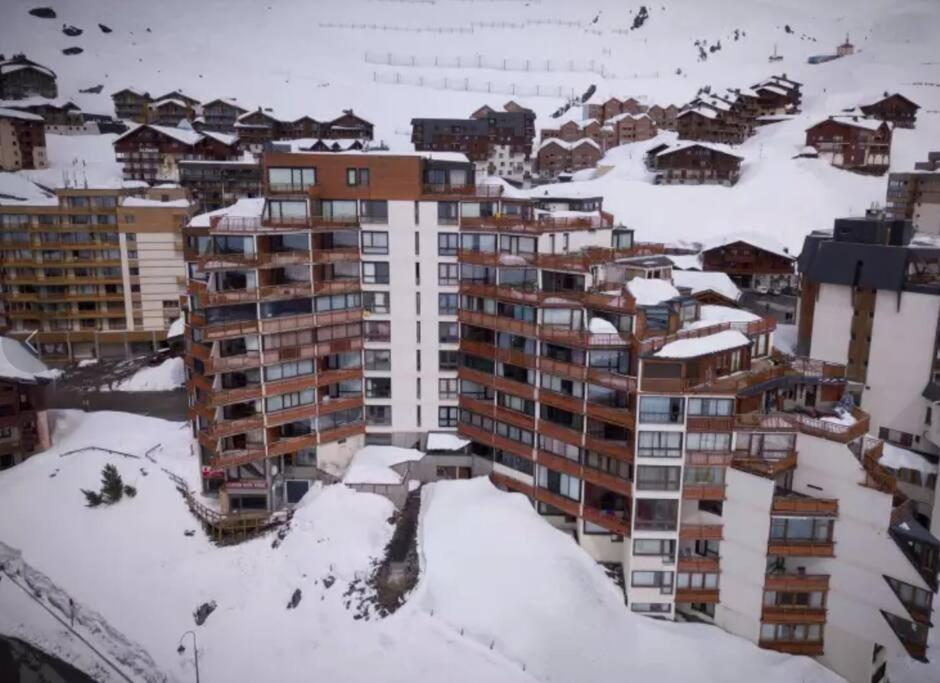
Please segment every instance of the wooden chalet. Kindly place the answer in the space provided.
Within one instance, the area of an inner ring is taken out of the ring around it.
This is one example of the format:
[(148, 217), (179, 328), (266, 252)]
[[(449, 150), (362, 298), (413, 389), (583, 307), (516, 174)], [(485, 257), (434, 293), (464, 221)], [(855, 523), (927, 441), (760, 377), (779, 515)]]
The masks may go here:
[(248, 111), (233, 100), (229, 99), (219, 98), (206, 103), (202, 108), (202, 114), (204, 121), (204, 127), (209, 130), (213, 130), (225, 132), (234, 132), (235, 128), (235, 123), (238, 117), (248, 112)]
[(539, 173), (542, 178), (554, 178), (561, 174), (595, 167), (602, 155), (600, 144), (588, 138), (582, 138), (572, 142), (568, 142), (558, 139), (549, 139), (541, 142), (537, 154), (537, 160)]
[(786, 251), (784, 247), (759, 236), (748, 236), (743, 235), (727, 237), (706, 245), (702, 252), (702, 265), (703, 271), (725, 272), (737, 285), (750, 289), (756, 280), (764, 276), (784, 276), (791, 279), (794, 275), (796, 258)]
[(155, 101), (159, 101), (167, 99), (173, 99), (181, 101), (191, 108), (196, 109), (200, 104), (199, 100), (186, 94), (179, 90), (174, 90), (153, 99)]
[(149, 182), (160, 180), (179, 181), (177, 162), (184, 159), (223, 160), (235, 159), (239, 157), (236, 137), (207, 131), (203, 134), (191, 130), (146, 124), (137, 127), (118, 137), (114, 143), (117, 160), (123, 164), (125, 180), (143, 180)]
[(833, 116), (814, 125), (806, 130), (806, 145), (815, 148), (820, 158), (827, 159), (834, 167), (865, 173), (881, 174), (887, 171), (890, 163), (890, 152), (892, 133), (890, 125), (886, 122), (854, 116)]
[(150, 105), (153, 101), (149, 93), (131, 88), (125, 88), (112, 94), (115, 110), (116, 119), (146, 123), (150, 113)]
[(801, 83), (788, 79), (785, 73), (781, 76), (773, 76), (751, 87), (752, 91), (758, 95), (759, 115), (791, 114), (799, 112), (802, 100), (801, 89)]
[(185, 120), (192, 121), (195, 117), (195, 110), (186, 101), (172, 98), (158, 100), (150, 104), (150, 113), (149, 122), (156, 125), (167, 126), (177, 126), (181, 121)]
[(684, 142), (671, 147), (658, 145), (647, 152), (647, 166), (655, 172), (655, 184), (715, 184), (732, 185), (736, 183), (739, 177), (742, 158), (726, 149), (722, 149), (716, 146), (697, 142)]
[(343, 111), (342, 115), (322, 125), (319, 137), (330, 139), (352, 138), (364, 140), (372, 140), (374, 133), (374, 124), (358, 116), (351, 109)]
[(6, 100), (23, 99), (38, 96), (52, 99), (58, 96), (56, 75), (52, 70), (29, 59), (23, 54), (17, 54), (8, 60), (0, 60), (0, 99)]
[(860, 106), (860, 110), (867, 116), (890, 123), (897, 127), (911, 128), (915, 126), (917, 111), (921, 107), (900, 93), (889, 94), (885, 92), (883, 98), (874, 103)]
[(0, 337), (0, 471), (12, 467), (35, 453), (50, 447), (50, 433), (45, 403), (45, 385), (48, 381), (39, 376), (47, 368), (19, 342), (9, 337)]

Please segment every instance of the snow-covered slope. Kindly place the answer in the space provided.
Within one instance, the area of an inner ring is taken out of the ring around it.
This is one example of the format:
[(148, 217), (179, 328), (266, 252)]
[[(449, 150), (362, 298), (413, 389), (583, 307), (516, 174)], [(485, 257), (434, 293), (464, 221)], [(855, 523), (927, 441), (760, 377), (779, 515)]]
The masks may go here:
[[(406, 606), (388, 619), (356, 620), (356, 596), (346, 608), (350, 586), (371, 573), (371, 563), (390, 538), (392, 505), (384, 498), (335, 485), (314, 491), (303, 500), (282, 543), (274, 548), (271, 535), (236, 546), (216, 547), (204, 536), (162, 467), (195, 482), (198, 476), (185, 424), (125, 414), (67, 411), (55, 414), (54, 448), (0, 474), (0, 542), (22, 551), (22, 560), (44, 575), (42, 593), (74, 598), (79, 610), (76, 629), (107, 653), (134, 648), (127, 661), (149, 660), (171, 680), (191, 680), (191, 652), (181, 657), (174, 650), (183, 631), (197, 628), (202, 680), (353, 681), (579, 681), (638, 680), (651, 676), (662, 681), (684, 680), (697, 662), (708, 661), (695, 675), (704, 683), (761, 679), (767, 683), (839, 680), (810, 660), (771, 653), (714, 628), (660, 623), (626, 612), (619, 590), (570, 539), (544, 522), (519, 495), (499, 492), (485, 479), (433, 484), (426, 491), (420, 533), (423, 578)], [(0, 581), (0, 632), (23, 638), (88, 670), (95, 662), (86, 649), (6, 578)], [(97, 488), (102, 467), (110, 462), (139, 493), (110, 507), (86, 508), (80, 488)], [(202, 627), (194, 627), (192, 611), (211, 599), (219, 605)], [(129, 458), (93, 450), (65, 454), (91, 445), (154, 458)], [(296, 609), (285, 609), (294, 590), (300, 588), (303, 597)], [(112, 631), (87, 626), (106, 622)], [(102, 680), (111, 680), (104, 669), (96, 670)]]
[[(645, 240), (702, 240), (723, 232), (745, 229), (770, 233), (794, 249), (808, 230), (830, 226), (834, 216), (855, 213), (884, 198), (885, 180), (839, 172), (820, 161), (790, 158), (803, 146), (805, 126), (830, 113), (866, 102), (886, 90), (900, 91), (922, 105), (916, 130), (896, 133), (893, 167), (908, 169), (940, 140), (940, 92), (935, 41), (940, 25), (940, 6), (933, 0), (859, 0), (822, 3), (805, 0), (765, 0), (761, 2), (676, 0), (647, 4), (650, 16), (640, 29), (628, 30), (640, 5), (611, 0), (575, 4), (567, 0), (351, 0), (333, 3), (280, 0), (163, 0), (159, 3), (121, 0), (52, 0), (58, 19), (44, 20), (27, 15), (35, 0), (7, 0), (3, 2), (0, 41), (5, 50), (22, 51), (58, 72), (61, 94), (94, 111), (112, 111), (109, 93), (131, 85), (157, 96), (176, 87), (202, 100), (235, 96), (245, 107), (269, 106), (289, 117), (306, 114), (329, 119), (350, 107), (376, 123), (376, 136), (400, 151), (409, 149), (410, 119), (415, 116), (465, 116), (485, 102), (500, 105), (511, 97), (538, 112), (538, 127), (551, 125), (550, 114), (565, 101), (557, 95), (529, 96), (518, 92), (581, 93), (593, 83), (599, 95), (636, 96), (651, 104), (684, 103), (701, 87), (746, 87), (776, 71), (804, 83), (804, 117), (764, 128), (739, 149), (746, 159), (741, 182), (734, 188), (649, 186), (641, 164), (642, 143), (618, 148), (603, 162), (616, 167), (601, 179), (571, 185), (571, 191), (605, 195), (608, 207)], [(857, 55), (816, 66), (805, 63), (808, 55), (832, 52), (848, 33), (858, 49)], [(695, 40), (722, 47), (700, 62)], [(85, 30), (72, 39), (60, 32), (64, 22)], [(80, 94), (79, 89), (103, 83), (102, 95)], [(82, 55), (64, 56), (60, 50), (73, 45), (84, 48)], [(775, 44), (784, 60), (769, 64)], [(412, 63), (422, 66), (390, 66), (373, 62)], [(106, 23), (114, 32), (102, 33), (96, 24)], [(484, 92), (460, 92), (467, 86)]]

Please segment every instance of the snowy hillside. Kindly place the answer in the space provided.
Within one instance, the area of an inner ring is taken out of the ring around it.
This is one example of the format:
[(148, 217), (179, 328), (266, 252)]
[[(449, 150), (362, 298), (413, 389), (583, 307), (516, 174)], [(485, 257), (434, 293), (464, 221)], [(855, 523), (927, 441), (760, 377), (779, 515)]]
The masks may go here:
[[(195, 481), (186, 425), (119, 413), (64, 412), (56, 414), (54, 448), (0, 474), (0, 559), (9, 569), (19, 565), (12, 548), (19, 549), (45, 605), (76, 600), (76, 630), (113, 658), (132, 664), (141, 681), (192, 680), (192, 654), (177, 655), (176, 646), (182, 632), (197, 628), (202, 679), (208, 682), (253, 680), (406, 681), (583, 681), (635, 680), (684, 681), (694, 666), (702, 683), (761, 679), (767, 683), (828, 682), (840, 679), (811, 660), (766, 651), (715, 628), (658, 622), (625, 611), (621, 592), (571, 540), (545, 523), (519, 495), (500, 493), (485, 479), (428, 485), (418, 534), (423, 576), (408, 603), (389, 619), (356, 619), (357, 599), (345, 607), (350, 585), (367, 576), (391, 534), (389, 501), (336, 485), (310, 493), (299, 508), (284, 541), (275, 549), (272, 535), (236, 546), (214, 547), (196, 524), (162, 467)], [(0, 632), (29, 640), (105, 680), (114, 680), (63, 627), (5, 577), (0, 581)], [(96, 488), (102, 466), (111, 462), (139, 493), (110, 507), (87, 509), (80, 488)], [(141, 456), (157, 444), (149, 459), (124, 457), (91, 450), (65, 454), (93, 444)], [(194, 627), (192, 611), (211, 599), (218, 604), (203, 626)], [(285, 608), (297, 588), (303, 597), (296, 609)]]
[[(730, 230), (751, 229), (775, 235), (795, 249), (810, 229), (829, 227), (834, 216), (860, 212), (885, 196), (885, 178), (864, 178), (831, 168), (821, 161), (791, 159), (804, 142), (803, 129), (826, 114), (867, 101), (886, 90), (900, 91), (922, 105), (916, 130), (896, 133), (893, 166), (907, 170), (940, 140), (940, 93), (936, 36), (940, 27), (940, 6), (933, 0), (844, 0), (822, 3), (805, 0), (767, 0), (762, 2), (671, 0), (648, 4), (650, 14), (641, 28), (629, 30), (641, 4), (610, 0), (581, 3), (559, 0), (358, 0), (333, 3), (278, 0), (164, 0), (158, 3), (121, 0), (51, 0), (58, 19), (41, 19), (28, 15), (36, 0), (4, 0), (0, 25), (0, 43), (6, 51), (23, 51), (59, 73), (60, 93), (92, 111), (112, 111), (109, 93), (130, 85), (158, 95), (176, 87), (198, 98), (235, 97), (246, 107), (269, 106), (286, 116), (310, 115), (329, 119), (349, 107), (376, 123), (376, 136), (398, 150), (409, 149), (410, 119), (415, 116), (465, 116), (485, 102), (498, 105), (511, 97), (538, 112), (537, 127), (550, 125), (550, 114), (565, 102), (557, 93), (582, 93), (592, 83), (600, 95), (635, 96), (651, 104), (684, 103), (704, 84), (716, 88), (748, 86), (775, 71), (804, 82), (804, 117), (761, 130), (740, 149), (746, 161), (737, 187), (650, 187), (640, 164), (643, 142), (615, 150), (604, 163), (617, 165), (605, 178), (572, 186), (571, 191), (603, 195), (618, 219), (635, 228), (644, 240), (698, 240)], [(860, 52), (853, 56), (818, 66), (805, 63), (809, 55), (832, 52), (848, 33)], [(719, 49), (700, 62), (696, 41)], [(61, 32), (63, 22), (82, 28), (82, 35), (70, 38)], [(102, 95), (80, 94), (78, 90), (102, 84)], [(63, 56), (62, 48), (83, 47), (80, 55)], [(775, 44), (784, 60), (769, 64)], [(113, 30), (103, 34), (98, 22)]]

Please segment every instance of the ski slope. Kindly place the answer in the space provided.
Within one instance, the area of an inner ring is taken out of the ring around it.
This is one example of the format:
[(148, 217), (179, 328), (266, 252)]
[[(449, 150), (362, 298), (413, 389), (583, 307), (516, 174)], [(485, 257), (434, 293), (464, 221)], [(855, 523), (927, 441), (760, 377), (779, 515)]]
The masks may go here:
[[(376, 137), (397, 150), (408, 150), (412, 116), (465, 116), (486, 102), (497, 106), (511, 98), (537, 111), (537, 127), (548, 127), (565, 97), (494, 94), (453, 90), (464, 87), (580, 94), (594, 84), (599, 96), (635, 96), (650, 104), (685, 103), (702, 87), (746, 87), (774, 72), (804, 82), (804, 116), (765, 128), (739, 148), (746, 161), (737, 187), (652, 187), (641, 166), (643, 142), (615, 149), (601, 164), (614, 168), (601, 178), (578, 183), (565, 191), (605, 196), (607, 208), (646, 241), (701, 241), (726, 232), (748, 229), (773, 235), (796, 250), (809, 230), (830, 227), (833, 219), (884, 201), (886, 179), (863, 177), (833, 169), (821, 161), (791, 158), (803, 145), (805, 127), (828, 114), (872, 100), (886, 90), (903, 92), (922, 106), (916, 130), (896, 132), (893, 167), (905, 171), (940, 142), (939, 5), (933, 0), (839, 0), (823, 3), (806, 0), (767, 0), (743, 3), (736, 0), (665, 0), (648, 4), (649, 18), (639, 30), (629, 30), (640, 4), (612, 0), (578, 3), (562, 0), (350, 0), (340, 3), (275, 0), (164, 0), (159, 3), (121, 0), (51, 0), (57, 20), (38, 19), (27, 14), (37, 0), (5, 0), (1, 9), (0, 44), (10, 51), (21, 51), (58, 72), (61, 93), (91, 111), (111, 111), (110, 93), (130, 85), (158, 96), (176, 87), (204, 101), (217, 97), (236, 97), (247, 109), (263, 105), (288, 118), (306, 114), (329, 120), (348, 107), (376, 123)], [(806, 64), (809, 55), (833, 52), (848, 33), (858, 54), (821, 65)], [(696, 40), (722, 48), (700, 62)], [(82, 36), (68, 37), (61, 32), (63, 22), (84, 29)], [(504, 59), (509, 67), (529, 64), (529, 71), (476, 67), (501, 65)], [(103, 84), (102, 95), (80, 94), (78, 89)], [(82, 46), (83, 54), (65, 57), (62, 48)], [(774, 45), (784, 60), (769, 64)], [(108, 35), (96, 28), (99, 21), (114, 30)], [(577, 69), (544, 71), (544, 65)]]

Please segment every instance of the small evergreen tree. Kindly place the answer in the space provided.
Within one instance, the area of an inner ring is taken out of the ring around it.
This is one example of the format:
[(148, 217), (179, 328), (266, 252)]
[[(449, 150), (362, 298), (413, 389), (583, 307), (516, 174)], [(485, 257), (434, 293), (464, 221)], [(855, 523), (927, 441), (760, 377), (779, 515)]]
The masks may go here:
[(137, 493), (137, 489), (133, 486), (129, 485), (124, 485), (123, 490), (125, 495), (131, 498), (135, 497)]
[(101, 496), (104, 502), (110, 505), (119, 501), (124, 493), (124, 486), (122, 478), (116, 468), (113, 464), (107, 464), (102, 471), (102, 479)]
[(95, 507), (99, 506), (102, 502), (102, 496), (97, 492), (83, 489), (81, 490), (84, 495), (86, 499), (86, 503), (87, 507)]

